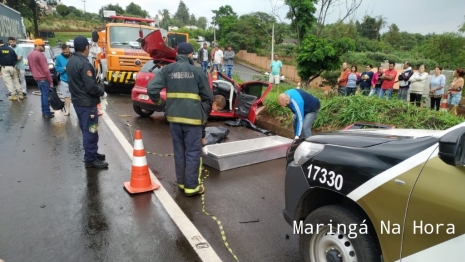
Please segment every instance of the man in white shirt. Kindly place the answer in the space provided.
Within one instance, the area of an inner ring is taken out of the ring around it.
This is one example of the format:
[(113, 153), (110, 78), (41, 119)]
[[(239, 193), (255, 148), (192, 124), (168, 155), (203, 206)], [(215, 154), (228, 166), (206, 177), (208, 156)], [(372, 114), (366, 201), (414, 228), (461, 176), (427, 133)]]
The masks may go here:
[(220, 72), (221, 68), (221, 65), (223, 61), (223, 53), (221, 49), (220, 50), (218, 45), (215, 45), (215, 51), (214, 55), (213, 64), (211, 68), (211, 72), (213, 72), (215, 67), (218, 72)]

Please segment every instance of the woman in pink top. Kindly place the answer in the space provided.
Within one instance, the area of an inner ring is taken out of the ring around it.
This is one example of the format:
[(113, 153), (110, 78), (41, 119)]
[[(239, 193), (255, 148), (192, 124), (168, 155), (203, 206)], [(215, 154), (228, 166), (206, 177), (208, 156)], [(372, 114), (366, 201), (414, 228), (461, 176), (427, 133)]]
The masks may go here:
[(381, 66), (379, 66), (376, 73), (374, 75), (372, 79), (371, 86), (372, 84), (371, 90), (369, 96), (373, 96), (374, 95), (378, 96), (379, 92), (380, 93), (382, 81), (381, 77), (383, 74), (383, 67)]
[(458, 106), (461, 100), (462, 96), (462, 90), (464, 86), (464, 81), (465, 71), (461, 68), (457, 68), (454, 73), (454, 78), (448, 91), (449, 94), (448, 103), (450, 105)]

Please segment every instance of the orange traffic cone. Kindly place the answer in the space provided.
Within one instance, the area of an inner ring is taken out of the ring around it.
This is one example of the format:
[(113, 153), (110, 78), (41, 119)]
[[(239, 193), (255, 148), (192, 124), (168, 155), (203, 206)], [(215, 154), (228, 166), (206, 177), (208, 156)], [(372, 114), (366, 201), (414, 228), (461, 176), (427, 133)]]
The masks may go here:
[(218, 80), (218, 73), (216, 69), (216, 68), (215, 66), (212, 76), (212, 80), (214, 81)]
[(98, 115), (100, 116), (104, 113), (101, 111), (101, 107), (100, 102), (97, 106), (98, 110)]
[(443, 98), (441, 102), (440, 111), (448, 111), (448, 96), (449, 95), (445, 94), (444, 93)]
[(141, 193), (156, 190), (161, 186), (152, 181), (150, 177), (146, 156), (145, 150), (143, 144), (141, 132), (140, 130), (137, 130), (135, 134), (132, 169), (130, 182), (124, 182), (124, 186), (128, 192), (132, 194), (137, 193)]

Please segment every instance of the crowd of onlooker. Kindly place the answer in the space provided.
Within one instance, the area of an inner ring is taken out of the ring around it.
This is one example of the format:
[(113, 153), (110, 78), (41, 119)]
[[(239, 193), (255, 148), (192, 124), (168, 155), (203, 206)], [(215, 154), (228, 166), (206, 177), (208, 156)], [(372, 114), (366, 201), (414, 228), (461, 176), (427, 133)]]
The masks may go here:
[(418, 70), (413, 70), (412, 65), (409, 61), (405, 61), (402, 72), (398, 73), (393, 62), (389, 62), (389, 66), (386, 70), (380, 65), (374, 73), (372, 65), (367, 65), (365, 70), (359, 74), (357, 65), (352, 65), (349, 70), (347, 63), (343, 63), (341, 75), (338, 79), (338, 94), (347, 96), (353, 95), (359, 92), (363, 95), (370, 96), (376, 96), (379, 98), (391, 99), (393, 92), (395, 83), (399, 83), (397, 98), (406, 101), (409, 95), (409, 102), (413, 103), (418, 106), (423, 106), (426, 96), (430, 97), (430, 105), (431, 109), (439, 110), (442, 98), (446, 95), (448, 96), (448, 104), (458, 106), (462, 97), (462, 90), (464, 86), (465, 69), (457, 68), (454, 72), (454, 77), (446, 93), (446, 86), (446, 77), (442, 72), (443, 68), (440, 66), (436, 66), (434, 75), (431, 76), (428, 82), (429, 75), (424, 64), (418, 65)]
[(204, 72), (207, 73), (208, 68), (210, 63), (210, 72), (212, 72), (216, 69), (219, 72), (225, 72), (226, 76), (232, 79), (233, 75), (234, 59), (235, 53), (232, 49), (231, 45), (228, 45), (226, 52), (224, 47), (220, 47), (217, 43), (214, 47), (210, 53), (207, 43), (204, 43), (202, 47), (198, 50), (197, 61), (201, 66)]

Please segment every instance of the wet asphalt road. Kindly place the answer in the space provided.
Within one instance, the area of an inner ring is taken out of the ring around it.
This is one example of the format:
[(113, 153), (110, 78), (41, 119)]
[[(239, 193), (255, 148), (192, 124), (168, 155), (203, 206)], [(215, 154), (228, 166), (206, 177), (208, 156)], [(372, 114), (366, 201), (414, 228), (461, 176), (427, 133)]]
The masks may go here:
[[(192, 261), (198, 261), (198, 257), (153, 194), (130, 196), (123, 190), (122, 183), (129, 180), (131, 162), (104, 122), (100, 120), (100, 151), (106, 154), (111, 168), (100, 171), (86, 171), (83, 166), (80, 132), (74, 110), (68, 118), (57, 112), (54, 119), (46, 122), (40, 117), (40, 98), (30, 94), (38, 87), (29, 86), (29, 97), (20, 104), (0, 97), (0, 131), (2, 135), (0, 147), (9, 149), (0, 151), (0, 258), (9, 261), (148, 261)], [(205, 210), (222, 221), (228, 244), (240, 261), (300, 261), (298, 254), (298, 238), (292, 234), (292, 229), (284, 220), (282, 213), (284, 205), (284, 158), (247, 167), (221, 172), (207, 168), (211, 174), (205, 181)], [(164, 154), (173, 152), (168, 123), (163, 120), (162, 115), (155, 113), (151, 118), (140, 118), (134, 113), (129, 94), (109, 94), (107, 113), (131, 144), (133, 131), (141, 129), (146, 151)], [(217, 223), (210, 217), (203, 213), (200, 198), (186, 198), (176, 190), (173, 157), (162, 157), (148, 154), (148, 165), (165, 188), (218, 254), (223, 261), (236, 261), (225, 247)], [(228, 127), (231, 131), (226, 142), (265, 136), (257, 132), (241, 127)], [(236, 70), (246, 72), (250, 69), (236, 65)], [(212, 121), (209, 125), (223, 125), (223, 121)], [(256, 220), (260, 222), (241, 223)]]

